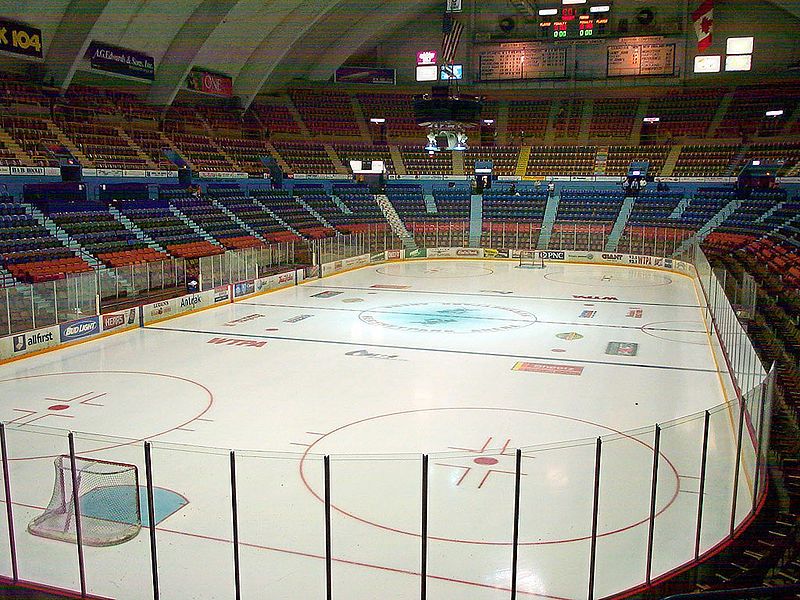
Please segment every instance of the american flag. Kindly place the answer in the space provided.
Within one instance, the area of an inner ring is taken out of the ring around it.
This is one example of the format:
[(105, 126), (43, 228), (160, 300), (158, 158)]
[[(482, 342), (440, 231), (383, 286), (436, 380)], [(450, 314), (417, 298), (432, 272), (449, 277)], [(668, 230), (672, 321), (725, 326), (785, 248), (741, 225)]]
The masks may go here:
[(451, 64), (453, 62), (463, 29), (463, 25), (457, 20), (451, 18), (448, 12), (445, 16), (443, 24), (443, 29), (444, 35), (442, 45), (441, 62), (444, 64)]

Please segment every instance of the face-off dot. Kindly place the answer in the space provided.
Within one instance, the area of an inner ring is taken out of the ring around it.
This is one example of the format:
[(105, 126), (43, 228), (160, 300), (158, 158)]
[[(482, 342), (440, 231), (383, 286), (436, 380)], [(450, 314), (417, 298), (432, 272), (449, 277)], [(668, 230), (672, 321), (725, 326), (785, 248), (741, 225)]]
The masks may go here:
[(495, 465), (499, 462), (498, 459), (491, 457), (476, 457), (473, 462), (477, 464), (482, 465), (490, 466)]
[(70, 406), (65, 404), (55, 404), (48, 407), (48, 410), (55, 411), (61, 411), (70, 408)]

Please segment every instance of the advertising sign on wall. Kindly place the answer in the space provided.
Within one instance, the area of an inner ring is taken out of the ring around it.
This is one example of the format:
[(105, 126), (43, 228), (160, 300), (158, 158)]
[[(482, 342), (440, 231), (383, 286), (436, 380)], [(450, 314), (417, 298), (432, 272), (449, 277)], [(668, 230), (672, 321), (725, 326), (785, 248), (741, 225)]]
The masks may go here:
[(233, 87), (232, 78), (227, 76), (200, 69), (192, 69), (188, 75), (186, 81), (187, 88), (191, 90), (214, 95), (226, 97), (231, 97), (233, 94)]
[(338, 68), (335, 72), (335, 82), (340, 83), (366, 84), (383, 85), (391, 85), (395, 84), (395, 70), (388, 68), (354, 67), (348, 66), (344, 66)]
[(41, 30), (30, 26), (3, 19), (0, 19), (0, 50), (16, 54), (39, 58), (43, 57)]
[(87, 49), (86, 56), (93, 69), (154, 81), (155, 70), (153, 57), (140, 52), (114, 46), (93, 40)]

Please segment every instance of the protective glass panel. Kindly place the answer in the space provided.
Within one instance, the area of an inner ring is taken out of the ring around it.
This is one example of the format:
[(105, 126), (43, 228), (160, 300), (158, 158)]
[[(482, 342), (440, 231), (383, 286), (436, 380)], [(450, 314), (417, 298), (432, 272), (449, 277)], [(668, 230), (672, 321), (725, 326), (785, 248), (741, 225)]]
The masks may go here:
[(10, 322), (10, 313), (8, 299), (7, 288), (4, 290), (0, 290), (0, 336), (8, 335), (12, 333)]
[(710, 413), (708, 451), (703, 501), (700, 553), (705, 553), (729, 534), (736, 456), (736, 430), (738, 423), (738, 410), (736, 401), (713, 408)]
[(75, 296), (75, 286), (71, 279), (63, 279), (54, 281), (55, 287), (55, 297), (58, 322), (65, 322), (79, 318), (77, 300)]
[(520, 532), (519, 536), (518, 591), (558, 597), (581, 598), (588, 594), (590, 543), (593, 505), (593, 489), (595, 466), (595, 439), (538, 448), (526, 449), (523, 453), (521, 473)]
[(645, 570), (653, 459), (654, 428), (639, 431), (603, 437), (601, 466), (595, 596), (604, 597), (638, 585), (645, 580)]
[(34, 292), (34, 302), (35, 318), (37, 327), (43, 327), (53, 325), (57, 323), (56, 310), (56, 295), (54, 282), (37, 283), (33, 286)]
[(97, 314), (97, 295), (96, 280), (92, 274), (86, 274), (72, 280), (75, 285), (76, 309), (82, 316), (93, 315)]
[[(474, 421), (472, 428), (458, 428), (453, 433), (453, 446), (467, 449), (456, 453), (431, 455), (429, 478), (429, 573), (436, 574), (435, 587), (431, 587), (431, 597), (458, 597), (467, 589), (487, 588), (506, 590), (510, 589), (511, 545), (513, 526), (514, 492), (514, 452), (508, 448), (490, 451), (496, 436), (478, 436), (459, 432), (487, 430), (488, 422), (480, 423), (487, 416), (465, 412), (459, 415), (459, 419)], [(499, 445), (503, 446), (506, 435)]]
[(379, 456), (331, 456), (331, 532), (335, 597), (356, 598), (363, 594), (363, 589), (391, 589), (392, 598), (412, 600), (419, 597), (420, 582), (421, 530), (421, 457), (413, 455)]
[[(87, 460), (80, 489), (83, 538), (95, 540), (98, 547), (86, 547), (85, 558), (86, 580), (89, 593), (104, 597), (118, 596), (121, 589), (125, 590), (125, 597), (137, 600), (152, 599), (150, 549), (143, 444), (124, 439), (84, 434), (75, 434), (76, 454)], [(166, 499), (159, 496), (159, 511), (166, 508)]]
[(757, 434), (755, 428), (758, 421), (757, 407), (760, 402), (761, 391), (758, 388), (745, 395), (743, 402), (745, 411), (742, 427), (742, 437), (741, 442), (739, 483), (737, 493), (735, 525), (737, 525), (752, 511), (755, 488), (756, 463)]
[[(19, 413), (22, 417), (7, 427), (7, 437), (9, 456), (9, 475), (11, 483), (11, 494), (14, 504), (14, 526), (20, 579), (37, 582), (67, 590), (80, 591), (77, 544), (31, 534), (28, 529), (29, 524), (44, 513), (53, 500), (59, 503), (64, 514), (74, 515), (72, 499), (63, 493), (72, 483), (64, 480), (64, 472), (55, 467), (55, 461), (69, 450), (66, 432), (26, 424), (41, 415)], [(74, 527), (74, 518), (64, 522), (65, 526)], [(66, 471), (67, 480), (71, 480), (70, 472)]]
[(26, 331), (34, 328), (34, 317), (32, 305), (32, 286), (17, 286), (7, 289), (8, 307), (9, 305), (11, 327), (13, 332)]
[(297, 598), (325, 598), (325, 540), (323, 496), (323, 463), (320, 457), (280, 454), (236, 452), (237, 498), (240, 547), (240, 573), (243, 598), (255, 598), (268, 596), (277, 600), (293, 600)]
[(658, 473), (658, 483), (656, 491), (656, 508), (653, 535), (653, 550), (651, 568), (651, 580), (693, 560), (694, 553), (704, 426), (704, 413), (696, 415), (661, 425)]
[(162, 597), (190, 597), (200, 599), (232, 598), (234, 585), (229, 455), (227, 451), (162, 444), (152, 444), (152, 461), (154, 485), (161, 494), (168, 494), (172, 500), (169, 510), (156, 516), (157, 528), (159, 580)]

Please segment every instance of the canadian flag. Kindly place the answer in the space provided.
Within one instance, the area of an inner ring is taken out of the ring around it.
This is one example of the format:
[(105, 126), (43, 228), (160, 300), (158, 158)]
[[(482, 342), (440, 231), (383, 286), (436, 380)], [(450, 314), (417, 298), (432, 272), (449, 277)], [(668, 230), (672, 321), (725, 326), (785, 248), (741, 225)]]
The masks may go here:
[(701, 52), (710, 47), (712, 43), (712, 39), (714, 19), (713, 12), (714, 4), (713, 0), (704, 0), (700, 6), (691, 14), (698, 41), (698, 51)]

